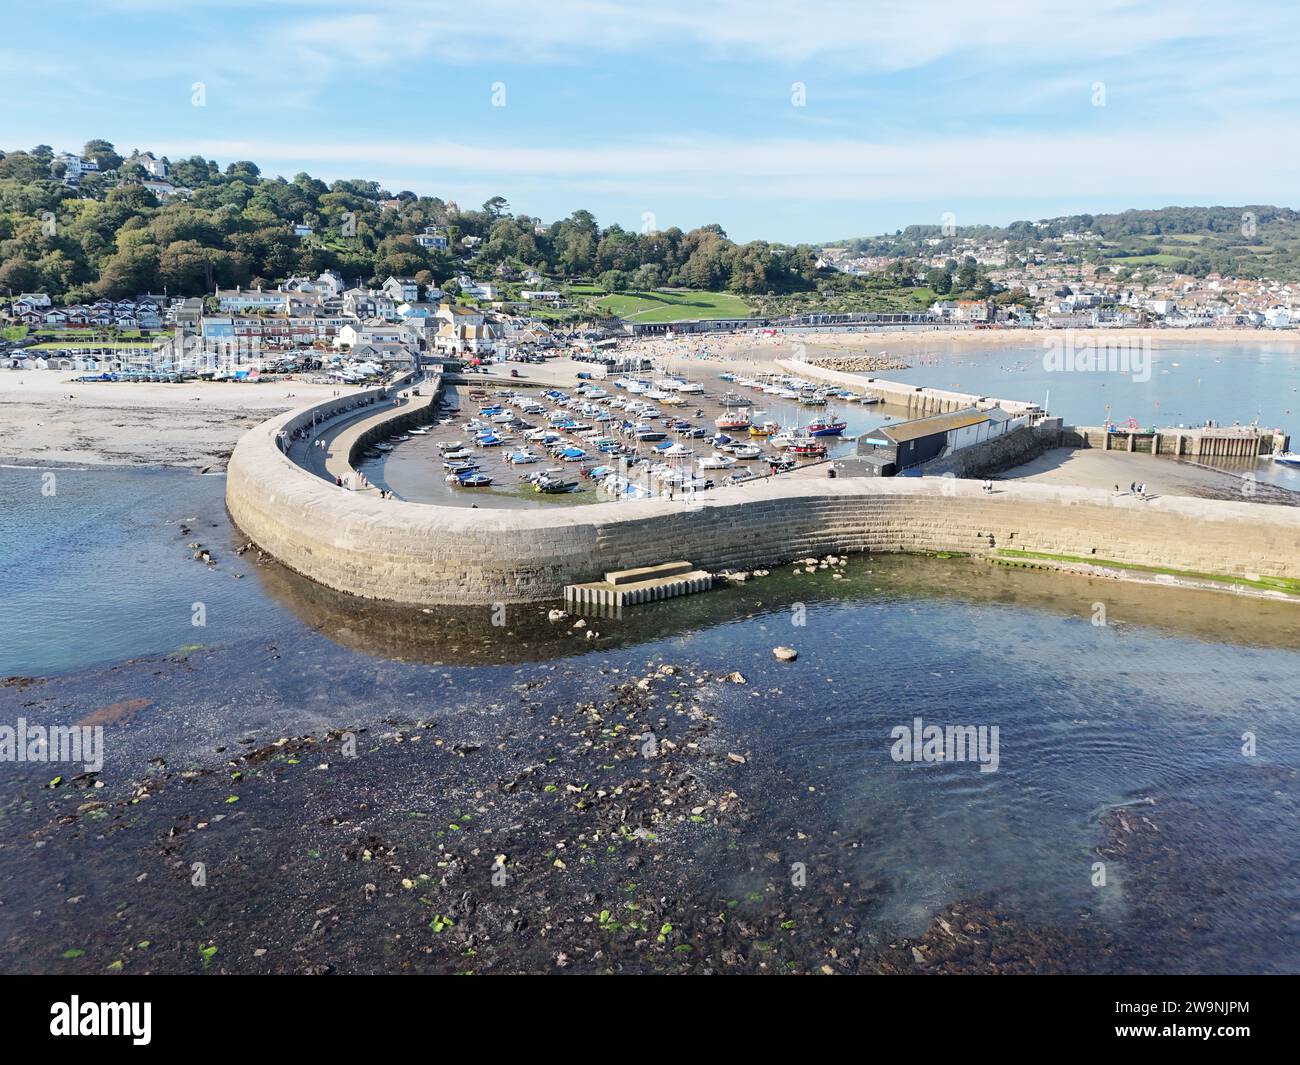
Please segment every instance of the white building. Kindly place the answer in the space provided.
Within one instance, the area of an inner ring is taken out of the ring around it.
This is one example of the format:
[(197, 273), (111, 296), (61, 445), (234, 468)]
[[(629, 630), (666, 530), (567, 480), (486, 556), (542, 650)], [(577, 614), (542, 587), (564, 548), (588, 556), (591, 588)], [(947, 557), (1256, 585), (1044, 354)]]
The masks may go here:
[(285, 293), (273, 290), (265, 291), (259, 288), (247, 290), (238, 288), (234, 290), (224, 290), (216, 289), (214, 293), (217, 299), (220, 310), (235, 313), (262, 310), (280, 310), (286, 305)]

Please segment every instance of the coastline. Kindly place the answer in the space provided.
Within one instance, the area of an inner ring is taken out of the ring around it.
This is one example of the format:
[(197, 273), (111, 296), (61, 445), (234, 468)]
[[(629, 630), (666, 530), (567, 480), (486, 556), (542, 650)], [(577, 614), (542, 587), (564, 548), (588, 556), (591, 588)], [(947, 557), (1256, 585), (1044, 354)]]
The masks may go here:
[[(1074, 572), (1066, 577), (979, 561), (865, 555), (833, 567), (783, 567), (766, 577), (615, 619), (551, 622), (544, 607), (510, 608), (508, 630), (483, 609), (405, 610), (332, 593), (250, 553), (237, 556), (238, 529), (215, 533), (216, 567), (195, 563), (175, 528), (176, 565), (244, 592), (268, 580), (298, 589), (297, 624), (270, 628), (217, 620), (200, 636), (189, 625), (190, 594), (178, 595), (177, 649), (0, 689), (10, 717), (105, 721), (113, 757), (102, 774), (52, 781), (44, 766), (28, 765), (4, 778), (16, 830), (0, 852), (0, 878), (11, 913), (43, 912), (0, 936), (0, 968), (54, 973), (529, 972), (756, 972), (859, 973), (1121, 972), (1222, 967), (1205, 915), (1239, 944), (1258, 944), (1285, 919), (1269, 874), (1227, 897), (1214, 885), (1223, 854), (1263, 871), (1291, 853), (1267, 813), (1294, 799), (1297, 780), (1286, 764), (1227, 764), (1209, 796), (1161, 774), (1141, 751), (1158, 746), (1164, 762), (1193, 757), (1200, 721), (1231, 715), (1228, 732), (1265, 724), (1281, 735), (1297, 616), (1291, 604)], [(899, 773), (887, 759), (890, 712), (872, 695), (885, 688), (937, 713), (949, 698), (980, 705), (989, 720), (1056, 751), (1066, 721), (1077, 760), (1040, 780), (1049, 757), (1008, 758), (1000, 782), (960, 808), (944, 805), (923, 769)], [(1035, 871), (1081, 853), (1124, 864), (1124, 909), (1095, 909), (1084, 877), (1077, 895), (1031, 885)], [(1037, 850), (1022, 844), (986, 864), (1008, 876), (984, 879), (960, 863), (974, 845), (961, 811), (975, 807), (994, 828), (973, 841), (982, 853), (1039, 830), (1041, 810), (996, 795), (1058, 789), (1067, 795)], [(1241, 645), (1255, 649), (1248, 707), (1222, 706), (1214, 679)], [(769, 651), (796, 606), (813, 614), (794, 664), (777, 663)], [(826, 702), (852, 707), (839, 770), (819, 712)], [(1279, 943), (1268, 955), (1233, 954), (1263, 972), (1293, 964), (1294, 948)], [(1014, 698), (1000, 704), (1001, 678), (980, 664), (1005, 663), (1016, 670)], [(907, 855), (871, 829), (901, 815)], [(638, 754), (647, 730), (665, 743), (653, 762)], [(1118, 677), (1104, 668), (1120, 647), (1135, 658)], [(808, 887), (790, 891), (789, 864), (807, 864)], [(1051, 709), (1030, 732), (1023, 703)], [(1130, 728), (1140, 731), (1138, 754), (1113, 739)], [(495, 887), (490, 863), (505, 855), (506, 887)], [(1106, 629), (1088, 621), (1099, 600), (1110, 611)], [(207, 890), (192, 886), (193, 862), (207, 869)], [(1262, 772), (1276, 804), (1255, 802)], [(943, 889), (929, 886), (917, 869), (942, 872)], [(359, 758), (345, 754), (344, 736), (356, 735)]]

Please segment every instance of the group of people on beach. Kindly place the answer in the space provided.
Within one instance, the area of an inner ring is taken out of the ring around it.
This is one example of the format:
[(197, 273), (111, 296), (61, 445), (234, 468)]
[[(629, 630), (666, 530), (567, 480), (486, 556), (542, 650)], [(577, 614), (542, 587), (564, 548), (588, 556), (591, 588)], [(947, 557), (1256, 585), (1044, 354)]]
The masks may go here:
[[(1146, 483), (1130, 482), (1129, 494), (1137, 496), (1144, 501), (1148, 501), (1147, 487)], [(1121, 487), (1116, 483), (1114, 490), (1116, 495), (1121, 494)]]

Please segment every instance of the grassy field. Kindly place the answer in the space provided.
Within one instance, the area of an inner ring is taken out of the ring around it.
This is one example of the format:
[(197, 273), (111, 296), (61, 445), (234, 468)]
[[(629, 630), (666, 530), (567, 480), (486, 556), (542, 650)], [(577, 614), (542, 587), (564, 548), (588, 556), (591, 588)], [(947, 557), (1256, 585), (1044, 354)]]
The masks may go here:
[[(652, 323), (751, 316), (752, 310), (740, 297), (729, 293), (673, 289), (629, 292), (606, 296), (595, 301), (595, 306), (599, 311), (631, 321)], [(586, 295), (576, 291), (574, 295)]]
[(1163, 253), (1154, 254), (1119, 256), (1105, 260), (1107, 265), (1130, 266), (1152, 265), (1169, 266), (1175, 266), (1186, 262), (1186, 257)]

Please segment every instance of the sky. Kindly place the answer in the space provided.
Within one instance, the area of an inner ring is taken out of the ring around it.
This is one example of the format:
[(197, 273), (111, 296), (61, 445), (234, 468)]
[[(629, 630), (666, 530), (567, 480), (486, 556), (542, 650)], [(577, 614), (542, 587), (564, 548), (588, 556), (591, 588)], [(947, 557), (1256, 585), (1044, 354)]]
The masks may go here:
[(585, 207), (603, 223), (648, 230), (719, 223), (733, 239), (819, 242), (891, 231), (915, 223), (968, 225), (1167, 205), (1293, 205), (1300, 153), (1300, 65), (1294, 60), (1300, 9), (1293, 1), (1099, 0), (1066, 3), (713, 0), (365, 0), (96, 0), (92, 4), (45, 0), (6, 12), (0, 51), (0, 148), (75, 150), (92, 137), (174, 158), (251, 159), (267, 174), (376, 179), (387, 189), (443, 197), (466, 209), (501, 194), (513, 210), (551, 220)]

